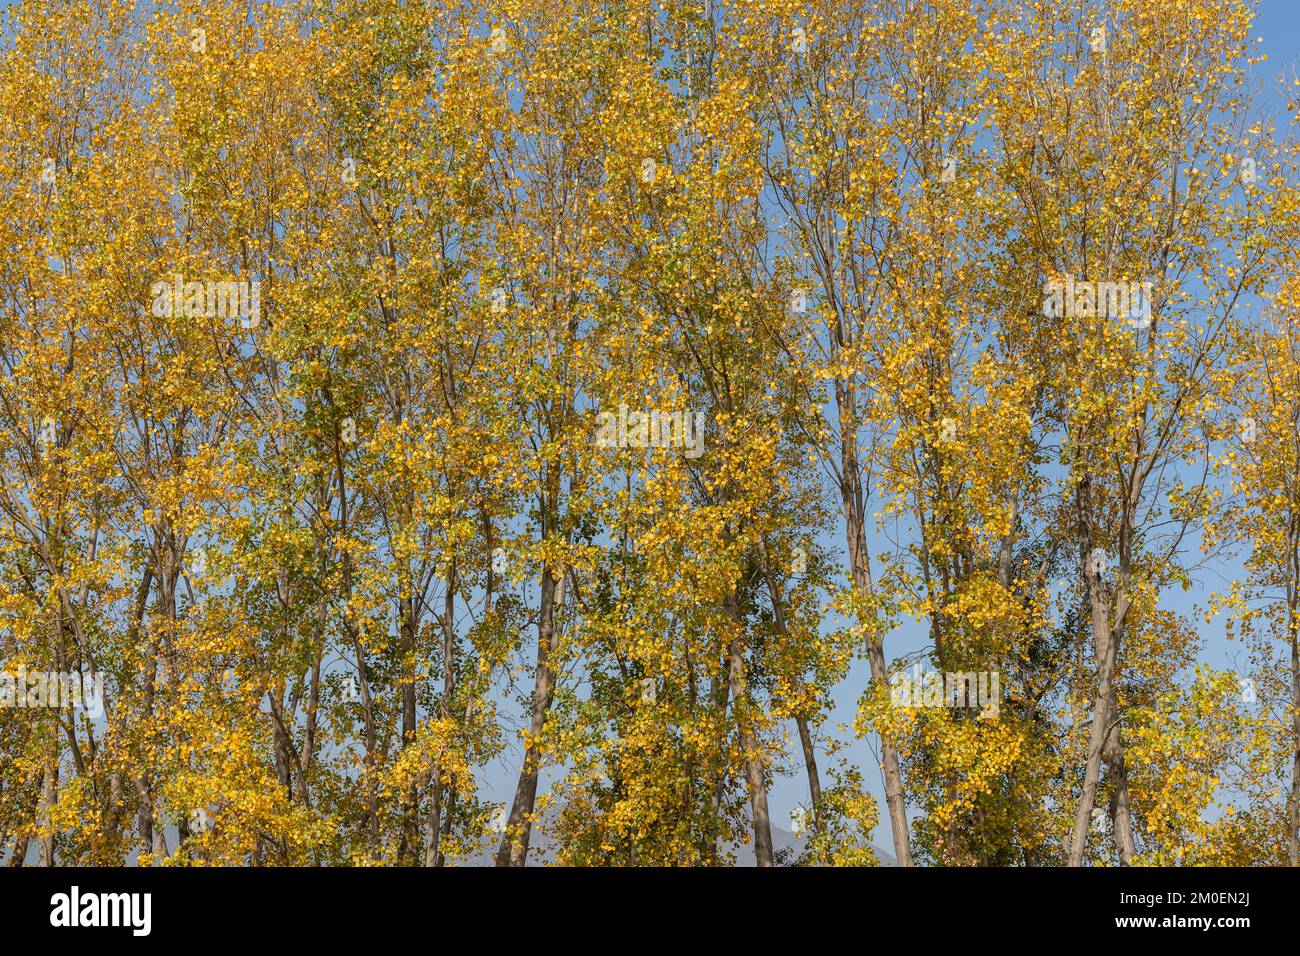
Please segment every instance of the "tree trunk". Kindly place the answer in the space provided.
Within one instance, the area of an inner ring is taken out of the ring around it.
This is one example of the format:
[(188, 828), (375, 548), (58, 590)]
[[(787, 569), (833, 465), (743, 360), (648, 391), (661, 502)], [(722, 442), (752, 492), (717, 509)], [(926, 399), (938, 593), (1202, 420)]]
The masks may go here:
[(554, 677), (549, 661), (554, 631), (554, 601), (556, 581), (549, 563), (543, 570), (536, 670), (530, 726), (525, 748), (525, 755), (505, 833), (495, 861), (498, 867), (520, 867), (525, 865), (531, 836), (532, 816), (535, 806), (540, 766), (540, 739), (554, 692)]
[[(841, 463), (840, 490), (846, 525), (846, 534), (854, 588), (865, 596), (873, 592), (865, 534), (866, 513), (859, 470), (856, 434), (857, 416), (853, 391), (837, 381), (837, 396), (841, 419)], [(889, 735), (881, 733), (882, 765), (887, 805), (896, 859), (899, 867), (913, 866), (900, 763), (897, 747)], [(871, 635), (868, 646), (868, 658), (872, 682), (888, 683), (888, 673), (882, 643), (878, 636)]]
[[(399, 601), (400, 638), (402, 687), (401, 692), (402, 708), (401, 733), (403, 750), (413, 746), (417, 736), (417, 722), (415, 672), (415, 639), (417, 624), (414, 598), (411, 593), (412, 586), (411, 571), (408, 563), (402, 570), (401, 594)], [(418, 838), (418, 815), (419, 796), (417, 787), (413, 783), (405, 794), (402, 821), (402, 833), (398, 854), (399, 862), (414, 857)]]
[[(729, 675), (732, 688), (732, 705), (736, 716), (739, 738), (745, 761), (746, 778), (750, 799), (756, 863), (760, 867), (775, 867), (767, 793), (761, 755), (754, 730), (743, 655), (739, 639), (732, 639), (728, 644)], [(739, 613), (734, 592), (728, 598), (728, 614), (739, 629)]]
[[(455, 644), (454, 612), (457, 577), (457, 565), (453, 558), (448, 565), (442, 624), (443, 636), (443, 715), (449, 717), (453, 714), (455, 686), (454, 658)], [(446, 835), (450, 835), (452, 802), (455, 797), (449, 788), (445, 820), (442, 811), (441, 800), (443, 788), (441, 755), (439, 754), (432, 777), (431, 807), (428, 824), (429, 831), (426, 840), (425, 865), (429, 867), (442, 866), (441, 838), (445, 827)]]
[[(1082, 866), (1103, 760), (1115, 781), (1110, 807), (1119, 861), (1122, 866), (1131, 865), (1135, 849), (1128, 795), (1127, 774), (1116, 693), (1115, 674), (1126, 612), (1126, 595), (1130, 569), (1131, 540), (1127, 513), (1119, 531), (1119, 566), (1117, 572), (1115, 621), (1110, 620), (1112, 600), (1103, 579), (1102, 568), (1091, 566), (1095, 538), (1088, 517), (1089, 482), (1086, 478), (1079, 484), (1077, 502), (1080, 525), (1080, 561), (1084, 568), (1092, 631), (1098, 669), (1093, 721), (1090, 730), (1084, 778), (1069, 849), (1069, 866)], [(1126, 507), (1137, 499), (1137, 490), (1130, 489)]]
[(821, 788), (815, 753), (807, 719), (800, 714), (796, 719), (803, 753), (813, 813), (813, 826), (816, 833), (824, 833), (824, 824), (822, 808)]
[(1085, 533), (1080, 540), (1080, 560), (1084, 564), (1093, 638), (1096, 649), (1098, 675), (1083, 783), (1071, 838), (1068, 860), (1070, 866), (1081, 866), (1086, 847), (1103, 758), (1112, 735), (1112, 720), (1111, 705), (1115, 698), (1112, 687), (1118, 641), (1112, 639), (1109, 617), (1109, 603), (1100, 571), (1090, 565), (1093, 538)]
[(1300, 587), (1300, 581), (1293, 581), (1291, 585), (1290, 607), (1288, 617), (1291, 651), (1292, 717), (1292, 744), (1293, 750), (1292, 773), (1289, 814), (1288, 854), (1289, 865), (1293, 867), (1300, 866), (1300, 642), (1297, 635), (1296, 594)]
[(441, 795), (442, 787), (439, 772), (435, 770), (431, 782), (430, 809), (427, 822), (427, 826), (424, 863), (425, 867), (434, 867), (438, 865), (440, 854), (441, 818)]
[(1110, 811), (1117, 852), (1121, 866), (1131, 866), (1135, 850), (1128, 791), (1127, 768), (1123, 749), (1115, 690), (1112, 679), (1109, 713), (1117, 719), (1110, 720), (1110, 730), (1106, 747), (1106, 758), (1108, 771), (1113, 780), (1113, 788)]
[(39, 839), (39, 866), (50, 867), (54, 865), (54, 845), (51, 816), (52, 809), (57, 797), (56, 770), (52, 764), (47, 764), (43, 770), (39, 817), (41, 832)]
[[(821, 789), (815, 753), (807, 718), (799, 713), (795, 718), (804, 759), (813, 814), (813, 827), (815, 832), (822, 834), (824, 821), (822, 815)], [(765, 578), (773, 605), (773, 612), (778, 632), (784, 639), (788, 639), (789, 635), (784, 609), (784, 602), (780, 587), (771, 569), (771, 565), (765, 546), (763, 568)]]

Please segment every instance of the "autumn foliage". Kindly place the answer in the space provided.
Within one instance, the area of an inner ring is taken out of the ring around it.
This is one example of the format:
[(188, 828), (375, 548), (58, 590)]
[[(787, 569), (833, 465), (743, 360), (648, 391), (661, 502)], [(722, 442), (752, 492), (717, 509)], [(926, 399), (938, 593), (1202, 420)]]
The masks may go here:
[[(102, 679), (97, 708), (33, 699), (21, 684), (0, 685), (0, 856), (13, 864), (457, 865), (480, 859), (572, 865), (729, 865), (743, 844), (760, 864), (875, 865), (874, 841), (903, 865), (1300, 864), (1300, 201), (1294, 81), (1287, 112), (1267, 120), (1254, 85), (1263, 69), (1246, 1), (811, 0), (311, 0), (138, 4), (124, 0), (28, 0), (9, 9), (0, 54), (0, 656), (5, 671)], [(769, 792), (783, 777), (803, 795), (797, 845), (778, 846)], [(979, 706), (955, 706), (943, 675), (978, 675)]]

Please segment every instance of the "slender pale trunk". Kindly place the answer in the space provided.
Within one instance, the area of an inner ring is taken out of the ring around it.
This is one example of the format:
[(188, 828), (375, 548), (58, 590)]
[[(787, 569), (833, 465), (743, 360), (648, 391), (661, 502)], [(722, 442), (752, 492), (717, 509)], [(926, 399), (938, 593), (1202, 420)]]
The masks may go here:
[[(1288, 627), (1291, 651), (1292, 717), (1292, 745), (1293, 749), (1292, 778), (1289, 808), (1288, 858), (1292, 867), (1300, 866), (1300, 643), (1297, 632), (1300, 623), (1297, 619), (1297, 597), (1300, 590), (1300, 542), (1293, 537), (1291, 551), (1292, 579), (1288, 586)], [(1293, 536), (1299, 536), (1297, 520), (1293, 519)]]
[[(726, 781), (726, 774), (724, 756), (728, 744), (724, 733), (715, 742), (716, 750), (707, 758), (707, 766), (712, 785), (709, 796), (710, 814), (709, 819), (714, 828), (709, 847), (709, 859), (712, 866), (718, 865), (720, 858), (719, 843), (722, 797)], [(730, 668), (726, 667), (711, 683), (709, 690), (709, 698), (716, 714), (724, 716), (731, 694), (731, 683)]]
[(48, 763), (43, 769), (39, 817), (40, 834), (39, 841), (39, 865), (43, 867), (52, 867), (54, 862), (54, 845), (51, 815), (53, 806), (57, 798), (57, 771), (52, 763)]
[[(753, 722), (752, 703), (748, 692), (746, 670), (742, 647), (737, 634), (728, 643), (729, 680), (732, 690), (732, 703), (745, 764), (746, 779), (750, 800), (756, 862), (759, 867), (775, 867), (767, 792), (760, 749)], [(738, 631), (742, 627), (737, 599), (734, 591), (726, 597), (726, 613)]]
[(1291, 639), (1291, 656), (1292, 704), (1293, 713), (1292, 724), (1293, 746), (1292, 780), (1290, 798), (1289, 817), (1288, 852), (1289, 865), (1293, 867), (1300, 866), (1300, 648), (1293, 628)]
[(821, 788), (815, 752), (807, 719), (801, 715), (797, 715), (796, 721), (801, 743), (813, 812), (813, 826), (816, 833), (824, 833), (824, 823), (822, 809)]
[[(1120, 866), (1131, 866), (1136, 850), (1132, 827), (1126, 764), (1119, 738), (1119, 724), (1116, 720), (1112, 725), (1114, 756), (1108, 763), (1109, 770), (1114, 779), (1114, 787), (1110, 808), (1110, 812)], [(1118, 713), (1112, 701), (1111, 713)]]
[[(456, 638), (454, 618), (456, 592), (458, 580), (456, 561), (450, 563), (447, 593), (444, 611), (444, 700), (445, 712), (448, 717), (455, 717), (455, 666)], [(446, 806), (442, 822), (442, 839), (444, 846), (451, 834), (457, 792), (449, 782), (447, 788)], [(440, 849), (435, 860), (435, 866), (444, 866), (444, 855)]]
[[(400, 626), (402, 661), (402, 723), (401, 732), (403, 749), (413, 746), (418, 735), (414, 662), (415, 656), (416, 613), (412, 593), (411, 567), (407, 564), (402, 570), (402, 595), (399, 599)], [(412, 784), (405, 795), (401, 837), (398, 856), (400, 861), (415, 856), (418, 837), (418, 819), (419, 793), (416, 785)]]
[[(443, 715), (448, 718), (453, 712), (455, 687), (454, 655), (455, 649), (455, 636), (454, 619), (457, 567), (454, 559), (449, 562), (442, 620), (443, 640)], [(441, 798), (443, 787), (441, 754), (436, 760), (432, 778), (431, 804), (426, 839), (425, 865), (431, 867), (443, 865), (440, 843), (444, 825), (449, 835), (453, 794), (449, 791), (445, 824), (442, 818)]]
[(427, 822), (424, 864), (427, 868), (439, 865), (441, 852), (440, 847), (441, 825), (441, 795), (442, 789), (439, 769), (435, 769), (431, 781), (430, 807)]
[[(1121, 866), (1131, 866), (1136, 850), (1132, 827), (1128, 788), (1127, 770), (1118, 717), (1119, 712), (1113, 677), (1108, 710), (1112, 716), (1106, 746), (1106, 757), (1108, 773), (1113, 780), (1113, 788), (1110, 811), (1117, 852)], [(1113, 642), (1118, 645), (1117, 637)]]
[[(873, 591), (865, 533), (866, 512), (858, 460), (857, 435), (858, 420), (855, 394), (850, 384), (837, 381), (836, 390), (840, 416), (841, 460), (840, 465), (840, 488), (852, 576), (855, 589), (863, 595), (870, 595)], [(889, 735), (881, 732), (882, 763), (886, 800), (896, 859), (899, 866), (908, 867), (913, 865), (900, 762), (897, 746)], [(868, 660), (872, 682), (888, 683), (888, 673), (881, 638), (873, 633), (868, 640)]]
[(1103, 761), (1111, 750), (1111, 743), (1117, 744), (1117, 727), (1112, 727), (1115, 698), (1113, 684), (1118, 645), (1117, 634), (1112, 633), (1110, 618), (1110, 602), (1100, 567), (1094, 566), (1092, 559), (1094, 540), (1087, 518), (1088, 484), (1086, 480), (1079, 485), (1078, 502), (1080, 520), (1079, 559), (1083, 566), (1098, 673), (1093, 705), (1093, 716), (1089, 732), (1084, 778), (1071, 837), (1068, 858), (1069, 866), (1081, 866), (1086, 849)]
[[(1121, 640), (1124, 633), (1126, 613), (1123, 608), (1130, 585), (1131, 555), (1130, 517), (1127, 513), (1120, 532), (1120, 563), (1118, 577), (1120, 591), (1116, 619), (1109, 635), (1112, 663), (1108, 710), (1110, 717), (1105, 755), (1109, 774), (1113, 779), (1113, 795), (1110, 809), (1115, 842), (1120, 866), (1131, 866), (1136, 852), (1128, 790), (1127, 768), (1122, 733), (1121, 711), (1118, 704), (1115, 674)], [(1136, 500), (1136, 496), (1131, 494), (1129, 502)]]
[[(1070, 844), (1069, 866), (1081, 866), (1086, 846), (1105, 748), (1110, 735), (1112, 684), (1115, 660), (1114, 650), (1115, 644), (1106, 638), (1096, 637), (1101, 643), (1098, 650), (1098, 687), (1094, 702), (1094, 713), (1090, 729), (1084, 779)], [(1096, 607), (1098, 601), (1094, 598), (1094, 634), (1097, 634)]]
[(537, 657), (530, 726), (525, 748), (525, 755), (504, 836), (495, 864), (500, 867), (520, 867), (525, 865), (531, 836), (532, 818), (535, 807), (540, 767), (540, 744), (546, 716), (552, 701), (554, 689), (554, 676), (549, 661), (554, 634), (556, 580), (551, 566), (546, 564), (542, 576)]
[[(795, 719), (803, 754), (813, 814), (813, 827), (815, 832), (819, 833), (823, 832), (823, 825), (820, 782), (815, 751), (807, 718), (802, 714), (796, 714)], [(773, 607), (774, 617), (778, 632), (784, 640), (788, 640), (789, 636), (784, 608), (784, 601), (780, 586), (771, 570), (771, 564), (765, 549), (763, 570)]]
[[(1113, 790), (1109, 808), (1120, 866), (1131, 866), (1135, 852), (1125, 759), (1117, 700), (1115, 676), (1126, 608), (1131, 546), (1129, 514), (1125, 514), (1118, 537), (1119, 565), (1117, 573), (1115, 621), (1111, 620), (1111, 599), (1099, 568), (1092, 566), (1092, 553), (1095, 542), (1088, 516), (1089, 481), (1080, 482), (1077, 498), (1080, 524), (1080, 561), (1084, 568), (1092, 631), (1098, 671), (1093, 720), (1090, 728), (1084, 778), (1070, 843), (1068, 861), (1071, 866), (1082, 866), (1103, 761), (1109, 769), (1113, 782)], [(1127, 499), (1129, 509), (1137, 497), (1137, 491), (1131, 489)]]
[[(139, 831), (140, 853), (154, 853), (157, 848), (157, 840), (153, 825), (153, 784), (147, 764), (135, 779), (135, 791), (140, 800), (139, 809), (136, 813), (136, 827)], [(159, 670), (160, 638), (156, 631), (149, 635), (148, 648), (144, 657), (144, 726), (151, 727), (153, 722), (153, 708), (157, 691), (157, 670)], [(157, 561), (156, 554), (152, 561)]]
[(740, 712), (739, 727), (740, 742), (745, 755), (746, 777), (750, 798), (756, 862), (759, 867), (771, 867), (775, 866), (766, 786), (764, 778), (761, 757), (749, 714), (750, 706), (746, 689), (743, 658), (738, 644), (733, 642), (729, 652), (732, 681), (738, 691), (733, 698)]

